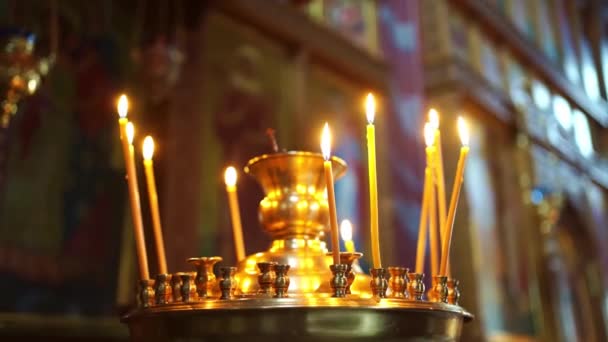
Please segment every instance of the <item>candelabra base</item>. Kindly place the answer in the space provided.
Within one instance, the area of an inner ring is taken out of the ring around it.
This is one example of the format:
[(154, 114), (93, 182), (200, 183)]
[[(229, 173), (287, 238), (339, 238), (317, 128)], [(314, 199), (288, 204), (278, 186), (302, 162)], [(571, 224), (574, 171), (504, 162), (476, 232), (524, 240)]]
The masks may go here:
[(455, 305), (388, 298), (378, 300), (371, 298), (290, 297), (288, 298), (245, 298), (230, 300), (209, 300), (193, 303), (171, 304), (136, 310), (125, 316), (123, 320), (129, 327), (132, 341), (236, 341), (241, 342), (245, 339), (249, 342), (262, 341), (266, 342), (279, 341), (316, 341), (459, 341), (463, 323), (472, 319), (472, 315), (460, 307)]

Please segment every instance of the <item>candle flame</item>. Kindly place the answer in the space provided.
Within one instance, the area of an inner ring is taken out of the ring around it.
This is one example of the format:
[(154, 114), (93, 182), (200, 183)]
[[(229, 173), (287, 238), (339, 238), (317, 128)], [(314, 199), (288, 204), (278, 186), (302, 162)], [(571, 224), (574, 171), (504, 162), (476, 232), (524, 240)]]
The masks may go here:
[(353, 230), (351, 222), (346, 219), (341, 222), (340, 227), (340, 233), (343, 241), (348, 241), (352, 240)]
[(429, 147), (433, 145), (435, 137), (433, 125), (429, 122), (426, 122), (424, 126), (424, 135), (426, 146)]
[(373, 124), (374, 123), (375, 113), (375, 101), (374, 97), (372, 93), (368, 93), (365, 106), (366, 108), (366, 114), (367, 120), (369, 124)]
[(124, 94), (123, 94), (118, 98), (117, 110), (120, 117), (121, 118), (126, 118), (129, 106), (128, 97)]
[(237, 179), (237, 173), (236, 169), (232, 166), (230, 166), (226, 168), (224, 176), (225, 182), (226, 185), (231, 187), (236, 185)]
[(458, 118), (458, 129), (461, 142), (463, 146), (468, 146), (470, 137), (469, 132), (468, 126), (465, 120), (460, 115)]
[(326, 122), (323, 129), (321, 140), (321, 148), (323, 156), (325, 160), (329, 160), (331, 152), (331, 135), (328, 123)]
[(429, 123), (431, 124), (432, 130), (433, 128), (435, 130), (439, 128), (439, 116), (438, 111), (433, 108), (432, 107), (429, 111)]
[(143, 156), (145, 160), (151, 160), (153, 157), (155, 146), (153, 138), (150, 136), (146, 136), (143, 143)]
[(126, 131), (127, 139), (129, 144), (132, 144), (133, 142), (135, 131), (135, 130), (134, 126), (132, 122), (128, 122), (126, 126)]

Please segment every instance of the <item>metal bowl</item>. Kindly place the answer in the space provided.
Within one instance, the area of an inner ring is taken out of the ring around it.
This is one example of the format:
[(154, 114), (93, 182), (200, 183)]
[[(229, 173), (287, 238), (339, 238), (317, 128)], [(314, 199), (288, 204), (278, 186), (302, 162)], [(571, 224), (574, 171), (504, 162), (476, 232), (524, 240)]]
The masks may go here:
[(335, 298), (314, 296), (310, 297), (272, 298), (246, 298), (234, 300), (207, 300), (190, 304), (186, 303), (172, 304), (137, 310), (125, 316), (123, 320), (129, 327), (132, 341), (288, 341), (292, 342), (303, 341), (459, 341), (463, 323), (472, 319), (472, 315), (459, 306), (440, 303), (394, 299)]

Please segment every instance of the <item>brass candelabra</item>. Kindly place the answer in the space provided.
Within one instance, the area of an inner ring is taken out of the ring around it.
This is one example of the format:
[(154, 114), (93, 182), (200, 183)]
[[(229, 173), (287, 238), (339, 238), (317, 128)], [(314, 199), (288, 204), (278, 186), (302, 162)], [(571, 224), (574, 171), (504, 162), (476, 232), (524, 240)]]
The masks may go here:
[[(288, 338), (295, 341), (330, 341), (341, 340), (374, 341), (433, 340), (451, 341), (459, 339), (463, 323), (473, 317), (458, 305), (459, 293), (457, 280), (433, 274), (431, 287), (425, 294), (424, 275), (411, 272), (402, 265), (371, 269), (371, 276), (363, 273), (357, 262), (362, 253), (344, 252), (340, 254), (340, 264), (334, 264), (323, 240), (327, 231), (328, 209), (323, 172), (323, 158), (320, 154), (305, 152), (286, 152), (259, 156), (249, 162), (244, 170), (261, 184), (267, 196), (260, 203), (260, 219), (265, 231), (272, 236), (273, 242), (268, 250), (248, 256), (234, 267), (221, 265), (218, 278), (214, 272), (214, 265), (222, 261), (221, 257), (200, 257), (187, 260), (194, 266), (193, 272), (157, 275), (155, 279), (140, 281), (138, 293), (138, 307), (122, 318), (129, 326), (133, 341), (170, 340), (234, 341), (244, 338), (256, 341), (282, 341)], [(346, 172), (346, 162), (333, 156), (333, 171), (336, 179)]]

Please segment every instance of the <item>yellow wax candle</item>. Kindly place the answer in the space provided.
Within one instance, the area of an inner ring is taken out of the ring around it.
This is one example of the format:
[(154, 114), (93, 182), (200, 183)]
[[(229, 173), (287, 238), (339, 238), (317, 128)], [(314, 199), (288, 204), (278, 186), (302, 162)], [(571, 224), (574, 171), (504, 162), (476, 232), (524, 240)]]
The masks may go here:
[(356, 251), (356, 250), (353, 239), (352, 238), (353, 233), (352, 232), (352, 225), (350, 221), (345, 219), (341, 222), (340, 227), (340, 232), (342, 239), (344, 242), (346, 251), (352, 253)]
[(147, 136), (144, 140), (143, 147), (143, 161), (147, 183), (149, 202), (150, 207), (157, 254), (159, 273), (164, 274), (168, 273), (166, 260), (164, 240), (162, 232), (162, 228), (159, 210), (158, 197), (156, 186), (153, 163), (153, 156), (155, 147), (154, 142), (151, 136)]
[(129, 122), (127, 119), (127, 113), (129, 110), (129, 102), (126, 96), (122, 94), (118, 101), (118, 116), (119, 114), (118, 124), (120, 128), (120, 139), (127, 172), (127, 182), (129, 189), (129, 202), (131, 205), (131, 215), (133, 219), (133, 228), (135, 240), (135, 248), (137, 255), (137, 259), (139, 267), (139, 273), (140, 279), (145, 280), (150, 279), (150, 274), (148, 268), (148, 256), (146, 253), (146, 243), (144, 235), (143, 223), (141, 217), (141, 208), (139, 200), (139, 193), (137, 189), (137, 176), (135, 170), (135, 164), (133, 161), (133, 147), (131, 144), (134, 134), (132, 124), (128, 130)]
[[(435, 187), (431, 187), (429, 194), (429, 231), (431, 261), (431, 271), (432, 275), (436, 275), (439, 267), (439, 252), (438, 239), (437, 232), (438, 234), (437, 219), (437, 210), (436, 191)], [(432, 178), (436, 177), (435, 176), (432, 168), (431, 170)]]
[(225, 169), (225, 181), (227, 194), (228, 196), (230, 213), (232, 222), (235, 250), (237, 261), (245, 260), (245, 249), (243, 237), (241, 219), (236, 185), (237, 177), (237, 173), (235, 167), (230, 166)]
[(450, 204), (446, 221), (446, 233), (445, 238), (442, 244), (442, 249), (440, 273), (442, 275), (447, 275), (447, 269), (449, 262), (449, 256), (453, 231), (454, 220), (462, 183), (464, 179), (464, 173), (466, 161), (469, 151), (469, 134), (467, 125), (463, 118), (459, 116), (458, 121), (458, 125), (459, 133), (462, 145), (456, 171), (451, 197)]
[(432, 172), (433, 158), (432, 149), (434, 137), (434, 133), (432, 128), (428, 122), (424, 127), (424, 135), (427, 148), (426, 149), (426, 161), (425, 174), (423, 188), (423, 194), (420, 217), (416, 259), (416, 273), (423, 273), (426, 253), (427, 238), (429, 211), (429, 199), (430, 193), (433, 188), (432, 179)]
[(377, 189), (376, 158), (375, 135), (374, 121), (375, 111), (375, 101), (373, 96), (370, 92), (367, 97), (366, 102), (366, 115), (368, 123), (367, 128), (368, 169), (370, 200), (370, 232), (373, 268), (382, 268), (379, 238), (378, 200)]
[(439, 128), (439, 117), (438, 112), (434, 109), (430, 109), (429, 114), (429, 121), (434, 131), (434, 145), (436, 149), (435, 160), (434, 164), (436, 173), (435, 183), (437, 188), (437, 198), (439, 217), (439, 222), (441, 241), (444, 241), (445, 229), (446, 207), (446, 199), (445, 184), (441, 140), (441, 134)]
[(121, 144), (127, 172), (127, 178), (129, 193), (130, 204), (133, 222), (134, 235), (136, 246), (136, 252), (140, 275), (140, 279), (145, 280), (149, 279), (148, 263), (141, 214), (140, 202), (134, 160), (134, 153), (132, 143), (134, 135), (134, 128), (128, 121), (127, 117), (128, 107), (128, 98), (123, 94), (119, 99), (118, 104), (119, 123)]
[(340, 264), (340, 253), (338, 225), (336, 209), (333, 175), (332, 166), (330, 158), (331, 152), (331, 136), (328, 124), (326, 122), (322, 132), (321, 143), (321, 148), (323, 156), (325, 160), (323, 165), (325, 178), (330, 218), (333, 264)]

